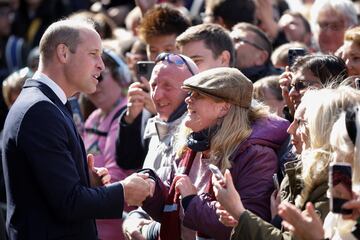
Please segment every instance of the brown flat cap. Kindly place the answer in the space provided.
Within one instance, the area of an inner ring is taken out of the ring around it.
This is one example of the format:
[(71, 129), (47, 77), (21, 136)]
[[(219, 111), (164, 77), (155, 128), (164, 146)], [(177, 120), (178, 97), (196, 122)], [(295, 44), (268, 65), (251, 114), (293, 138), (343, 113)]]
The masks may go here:
[(239, 106), (245, 108), (249, 108), (252, 100), (253, 89), (253, 85), (251, 81), (236, 68), (220, 67), (222, 68), (215, 68), (208, 70), (204, 71), (193, 76), (184, 81), (182, 88), (188, 90), (193, 90), (208, 96), (222, 100)]

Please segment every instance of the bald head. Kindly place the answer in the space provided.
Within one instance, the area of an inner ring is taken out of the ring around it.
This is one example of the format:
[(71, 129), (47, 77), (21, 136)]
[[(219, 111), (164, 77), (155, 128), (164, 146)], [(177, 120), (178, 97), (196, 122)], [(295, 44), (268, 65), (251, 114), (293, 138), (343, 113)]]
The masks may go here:
[(185, 80), (193, 75), (192, 72), (196, 75), (199, 71), (195, 63), (189, 58), (185, 56), (176, 54), (169, 54), (157, 62), (152, 73), (151, 80), (150, 78), (151, 94), (152, 100), (154, 101), (157, 112), (159, 117), (165, 121), (167, 121), (171, 115), (177, 110), (184, 101), (187, 95), (181, 88), (182, 84)]

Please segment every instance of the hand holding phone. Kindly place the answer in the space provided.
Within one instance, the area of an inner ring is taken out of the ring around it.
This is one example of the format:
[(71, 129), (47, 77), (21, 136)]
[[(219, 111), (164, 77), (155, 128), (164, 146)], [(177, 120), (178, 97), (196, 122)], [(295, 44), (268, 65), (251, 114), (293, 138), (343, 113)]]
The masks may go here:
[(353, 213), (351, 209), (345, 209), (341, 206), (346, 202), (352, 199), (352, 174), (351, 165), (348, 163), (335, 163), (330, 166), (329, 183), (331, 197), (330, 195), (330, 210), (334, 213), (349, 214)]
[(225, 179), (223, 175), (219, 169), (218, 167), (213, 164), (209, 164), (209, 168), (213, 174), (216, 178), (216, 179), (220, 181), (220, 180), (225, 181)]

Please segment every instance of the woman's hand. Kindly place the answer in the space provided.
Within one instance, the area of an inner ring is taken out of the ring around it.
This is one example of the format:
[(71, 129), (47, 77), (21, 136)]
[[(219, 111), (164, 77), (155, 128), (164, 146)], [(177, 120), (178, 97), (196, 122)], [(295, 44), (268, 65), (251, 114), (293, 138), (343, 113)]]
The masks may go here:
[(237, 226), (238, 222), (238, 221), (231, 216), (221, 205), (219, 202), (216, 202), (215, 206), (217, 210), (216, 211), (216, 212), (219, 217), (219, 221), (224, 225), (228, 227), (233, 227)]
[(280, 191), (276, 190), (275, 189), (271, 196), (270, 201), (271, 217), (272, 219), (276, 216), (278, 211), (278, 207), (280, 203)]
[(354, 199), (346, 202), (342, 207), (346, 209), (352, 209), (352, 214), (346, 215), (342, 215), (344, 219), (351, 219), (355, 221), (360, 217), (360, 196), (353, 192)]
[(292, 74), (289, 68), (289, 66), (288, 65), (285, 69), (285, 71), (280, 75), (279, 84), (282, 91), (282, 95), (285, 102), (289, 109), (291, 115), (294, 116), (295, 110), (295, 108), (293, 104), (290, 99), (289, 95), (292, 78)]
[(305, 240), (320, 239), (324, 239), (324, 233), (322, 225), (323, 224), (321, 220), (315, 211), (313, 204), (309, 202), (306, 205), (306, 210), (302, 212), (298, 209), (292, 204), (287, 202), (282, 202), (279, 206), (279, 211), (278, 213), (283, 219), (282, 225), (287, 229), (293, 233), (299, 239)]
[(240, 216), (245, 210), (245, 209), (241, 201), (241, 199), (233, 183), (231, 175), (228, 169), (225, 172), (224, 176), (225, 178), (225, 182), (216, 179), (215, 176), (212, 177), (213, 187), (214, 192), (217, 199), (225, 211), (226, 210), (234, 219), (238, 220)]
[(176, 175), (173, 181), (175, 182), (175, 188), (178, 193), (180, 193), (182, 198), (184, 198), (187, 196), (191, 195), (195, 195), (197, 194), (197, 190), (195, 186), (192, 183), (190, 179), (187, 175), (179, 174), (180, 175)]

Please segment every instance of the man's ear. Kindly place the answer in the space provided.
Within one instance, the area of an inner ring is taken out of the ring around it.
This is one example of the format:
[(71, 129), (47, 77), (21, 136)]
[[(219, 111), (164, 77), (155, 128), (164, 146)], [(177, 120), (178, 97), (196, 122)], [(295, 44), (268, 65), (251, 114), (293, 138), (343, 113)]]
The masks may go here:
[(269, 53), (266, 51), (265, 50), (261, 51), (258, 55), (258, 56), (256, 60), (256, 65), (259, 66), (264, 65), (267, 61), (269, 57)]
[(220, 61), (223, 67), (229, 67), (230, 65), (230, 52), (226, 50), (225, 50), (220, 54), (219, 59), (220, 57)]
[(64, 44), (59, 44), (58, 46), (57, 44), (56, 51), (56, 56), (59, 61), (59, 62), (64, 63), (66, 63), (68, 55), (68, 51), (69, 51), (68, 47)]

